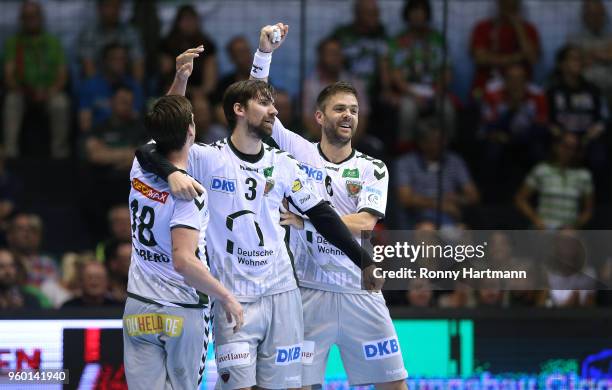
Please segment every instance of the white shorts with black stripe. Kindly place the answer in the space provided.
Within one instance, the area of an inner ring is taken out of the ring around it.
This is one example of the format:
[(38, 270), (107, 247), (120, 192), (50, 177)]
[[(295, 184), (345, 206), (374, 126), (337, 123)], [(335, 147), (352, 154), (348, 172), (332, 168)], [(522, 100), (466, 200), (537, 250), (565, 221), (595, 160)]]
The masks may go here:
[(209, 326), (209, 308), (189, 308), (165, 306), (140, 301), (129, 297), (126, 303), (123, 319), (124, 363), (129, 390), (169, 389), (197, 389), (202, 380), (208, 344)]

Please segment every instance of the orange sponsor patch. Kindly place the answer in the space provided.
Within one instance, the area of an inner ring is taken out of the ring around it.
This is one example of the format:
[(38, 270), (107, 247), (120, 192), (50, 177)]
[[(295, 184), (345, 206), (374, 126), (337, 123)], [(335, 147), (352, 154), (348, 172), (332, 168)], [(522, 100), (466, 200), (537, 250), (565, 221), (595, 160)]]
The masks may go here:
[(155, 189), (149, 186), (135, 177), (132, 181), (132, 187), (143, 195), (152, 200), (165, 204), (166, 201), (169, 194), (168, 192), (162, 192)]

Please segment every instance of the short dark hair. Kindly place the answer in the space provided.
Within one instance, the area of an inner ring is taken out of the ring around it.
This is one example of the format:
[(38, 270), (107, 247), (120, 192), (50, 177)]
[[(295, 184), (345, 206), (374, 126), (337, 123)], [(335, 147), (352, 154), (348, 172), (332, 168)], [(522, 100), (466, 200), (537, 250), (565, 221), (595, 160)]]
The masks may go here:
[(260, 97), (264, 97), (272, 99), (274, 91), (273, 87), (263, 80), (245, 80), (236, 82), (230, 85), (226, 90), (223, 97), (223, 106), (224, 114), (229, 126), (232, 130), (236, 127), (237, 119), (233, 107), (236, 102), (245, 107), (246, 107), (248, 101)]
[(324, 88), (319, 94), (317, 98), (317, 108), (322, 111), (324, 108), (326, 102), (330, 97), (335, 95), (339, 93), (346, 93), (351, 94), (358, 98), (358, 94), (356, 89), (354, 88), (352, 84), (344, 81), (340, 81), (329, 85)]
[(162, 153), (166, 153), (179, 150), (185, 145), (188, 128), (192, 121), (192, 106), (188, 99), (183, 96), (177, 95), (168, 95), (162, 97), (155, 101), (152, 108), (147, 114), (145, 118), (145, 126), (151, 138), (156, 142), (158, 150)]
[(408, 23), (410, 11), (411, 12), (416, 9), (423, 9), (426, 15), (426, 20), (430, 23), (432, 15), (431, 5), (429, 0), (406, 0), (403, 8), (402, 15), (404, 21)]

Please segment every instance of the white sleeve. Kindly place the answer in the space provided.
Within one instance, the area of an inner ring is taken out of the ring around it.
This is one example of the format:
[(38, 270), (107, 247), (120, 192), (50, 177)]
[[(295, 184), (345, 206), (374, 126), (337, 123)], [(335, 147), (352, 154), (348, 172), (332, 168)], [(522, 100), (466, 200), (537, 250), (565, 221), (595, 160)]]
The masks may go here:
[(359, 212), (366, 211), (380, 218), (384, 218), (386, 209), (389, 175), (386, 166), (382, 161), (374, 160), (372, 163), (372, 169), (367, 170), (362, 190), (358, 202), (357, 209)]
[(290, 203), (302, 214), (316, 205), (321, 202), (322, 198), (316, 193), (309, 178), (300, 168), (296, 160), (287, 158), (288, 163), (287, 166), (290, 171), (287, 177), (286, 184), (287, 185), (284, 192)]
[(204, 201), (199, 197), (190, 201), (175, 199), (174, 210), (169, 224), (171, 229), (175, 227), (185, 227), (200, 231), (201, 226), (201, 221), (199, 213), (200, 210), (195, 201), (202, 205)]
[(291, 154), (300, 161), (307, 161), (309, 154), (307, 153), (317, 146), (301, 136), (288, 129), (285, 128), (280, 119), (276, 118), (273, 126), (272, 137), (281, 150), (285, 151)]

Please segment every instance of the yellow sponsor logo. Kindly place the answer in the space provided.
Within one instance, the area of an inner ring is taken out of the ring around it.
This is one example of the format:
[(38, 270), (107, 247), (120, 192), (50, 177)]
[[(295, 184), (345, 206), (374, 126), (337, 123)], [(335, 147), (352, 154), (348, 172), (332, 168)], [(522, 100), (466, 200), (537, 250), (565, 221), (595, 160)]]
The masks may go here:
[(182, 334), (183, 326), (183, 317), (153, 313), (147, 313), (127, 316), (123, 318), (125, 328), (129, 336), (138, 336), (150, 334), (164, 334), (170, 337), (177, 337)]
[(300, 180), (298, 179), (296, 179), (293, 183), (292, 188), (292, 192), (295, 192), (293, 193), (300, 191), (302, 188), (302, 184)]

